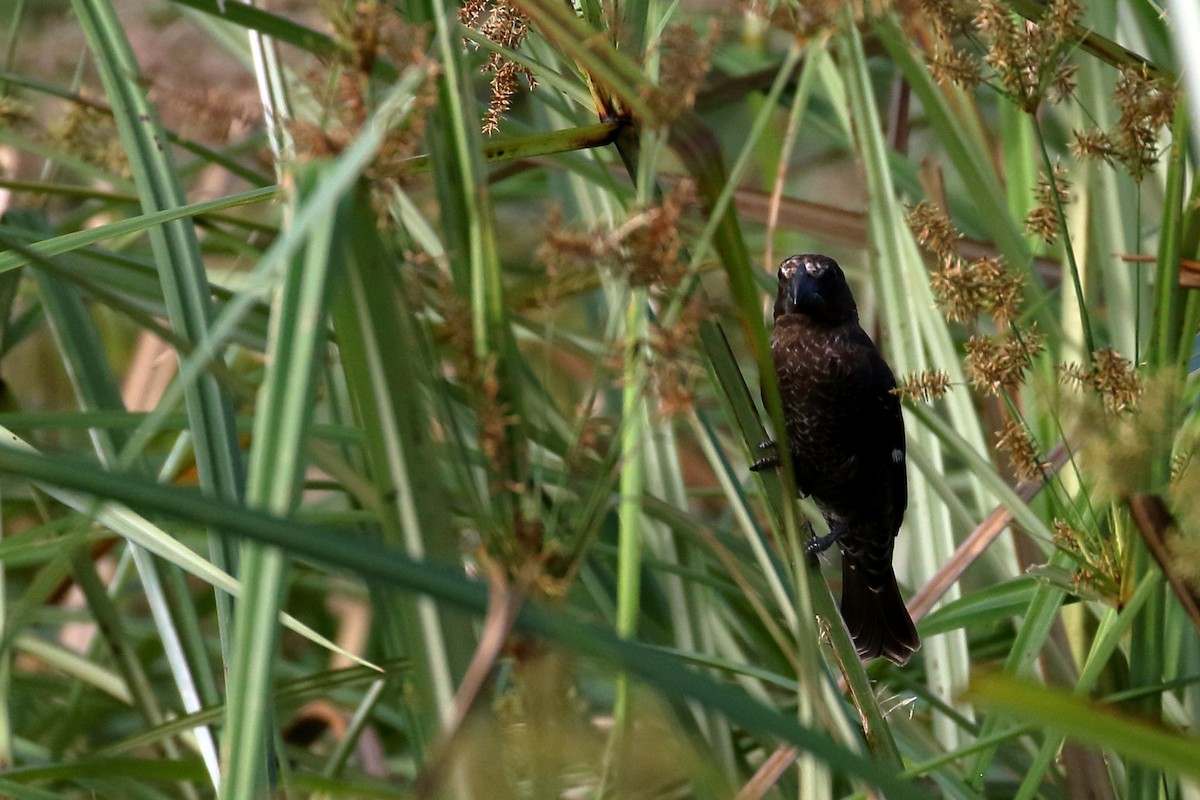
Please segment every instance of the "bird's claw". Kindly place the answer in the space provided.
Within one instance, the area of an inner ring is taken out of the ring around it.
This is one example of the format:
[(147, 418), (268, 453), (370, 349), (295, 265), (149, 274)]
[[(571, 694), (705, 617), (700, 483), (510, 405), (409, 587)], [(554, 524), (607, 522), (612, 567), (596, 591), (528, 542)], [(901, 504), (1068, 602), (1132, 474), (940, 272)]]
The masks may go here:
[(749, 468), (752, 471), (757, 472), (762, 470), (779, 466), (780, 460), (778, 456), (772, 455), (760, 458), (753, 462)]
[[(757, 472), (766, 469), (776, 467), (780, 465), (780, 460), (778, 454), (772, 454), (763, 456), (754, 461), (750, 466), (750, 471)], [(762, 450), (768, 450), (774, 448), (777, 443), (773, 440), (768, 440), (757, 444), (757, 449)]]
[(805, 545), (805, 552), (811, 556), (814, 556), (825, 551), (840, 538), (845, 529), (839, 526), (823, 536), (814, 536), (807, 541)]

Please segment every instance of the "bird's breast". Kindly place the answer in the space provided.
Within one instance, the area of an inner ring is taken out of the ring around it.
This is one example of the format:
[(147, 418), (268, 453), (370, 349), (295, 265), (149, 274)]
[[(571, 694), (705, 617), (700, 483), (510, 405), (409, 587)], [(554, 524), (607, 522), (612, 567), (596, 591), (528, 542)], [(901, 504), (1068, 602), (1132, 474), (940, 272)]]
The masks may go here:
[(772, 352), (781, 391), (815, 402), (834, 402), (841, 395), (855, 393), (856, 376), (866, 365), (863, 352), (835, 331), (806, 329), (796, 326), (777, 326), (772, 339)]
[(781, 324), (777, 321), (772, 346), (788, 439), (799, 483), (819, 499), (842, 489), (851, 490), (859, 477), (865, 477), (863, 460), (866, 450), (862, 445), (863, 431), (871, 426), (876, 405), (870, 380), (870, 353), (851, 336), (838, 331), (800, 324)]

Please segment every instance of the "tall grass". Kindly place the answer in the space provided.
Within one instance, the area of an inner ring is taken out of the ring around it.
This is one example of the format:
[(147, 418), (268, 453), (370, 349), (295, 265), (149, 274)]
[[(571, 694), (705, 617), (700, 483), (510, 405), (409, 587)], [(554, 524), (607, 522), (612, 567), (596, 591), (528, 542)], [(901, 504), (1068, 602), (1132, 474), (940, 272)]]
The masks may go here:
[[(1200, 230), (1193, 173), (1199, 135), (1177, 80), (1200, 66), (1185, 37), (1191, 15), (1161, 16), (1139, 2), (895, 3), (628, 3), (472, 0), (464, 11), (438, 0), (322, 4), (291, 17), (231, 0), (179, 0), (154, 7), (198, 48), (230, 50), (258, 86), (256, 121), (240, 139), (169, 128), (155, 106), (171, 93), (133, 54), (155, 18), (107, 0), (19, 1), (1, 10), (0, 175), (0, 354), (6, 394), (0, 451), (0, 793), (15, 797), (833, 797), (1199, 797), (1200, 467), (1196, 467)], [(848, 269), (866, 326), (905, 383), (910, 499), (896, 562), (925, 644), (907, 667), (860, 663), (836, 609), (837, 570), (802, 556), (816, 510), (794, 496), (790, 472), (747, 472), (780, 417), (764, 312), (781, 255), (826, 251)], [(69, 32), (87, 47), (74, 74), (36, 74), (34, 52)], [(223, 179), (223, 197), (189, 202), (202, 174)], [(160, 354), (157, 389), (133, 353)], [(195, 117), (225, 113), (217, 95)]]

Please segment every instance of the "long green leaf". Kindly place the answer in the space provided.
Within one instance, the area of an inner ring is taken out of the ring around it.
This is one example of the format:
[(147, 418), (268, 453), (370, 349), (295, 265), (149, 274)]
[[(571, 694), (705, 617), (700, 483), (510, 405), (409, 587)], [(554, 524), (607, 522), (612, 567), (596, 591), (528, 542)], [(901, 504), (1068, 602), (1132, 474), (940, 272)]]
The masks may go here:
[[(68, 459), (51, 458), (0, 445), (0, 471), (170, 515), (202, 525), (216, 527), (247, 539), (285, 548), (297, 556), (309, 558), (411, 591), (426, 593), (442, 601), (481, 614), (487, 606), (486, 587), (453, 570), (411, 559), (395, 550), (367, 540), (342, 541), (340, 547), (330, 548), (332, 533), (322, 529), (152, 483), (133, 476), (112, 474)], [(751, 699), (744, 691), (720, 685), (692, 670), (680, 670), (676, 661), (647, 646), (622, 640), (607, 630), (540, 606), (524, 605), (517, 622), (519, 628), (551, 638), (580, 653), (623, 668), (669, 695), (697, 700), (725, 714), (730, 720), (751, 730), (787, 740), (819, 757), (832, 769), (863, 779), (896, 798), (921, 797), (923, 793), (896, 778), (893, 772), (846, 749), (825, 734), (803, 726), (787, 716)]]
[[(166, 145), (167, 137), (140, 77), (141, 71), (119, 18), (108, 0), (72, 0), (72, 5), (86, 36), (105, 87), (145, 214), (172, 211), (185, 205), (184, 194), (177, 181), (172, 155)], [(244, 475), (232, 404), (214, 376), (204, 373), (186, 387), (187, 404), (200, 483), (204, 489), (231, 502), (240, 502), (244, 492)], [(207, 337), (211, 314), (211, 293), (194, 228), (187, 219), (177, 219), (149, 229), (171, 325), (186, 339), (200, 343)], [(210, 540), (214, 563), (220, 568), (233, 569), (235, 560), (230, 544), (216, 531)], [(230, 600), (218, 594), (217, 602), (223, 651), (228, 653)], [(216, 352), (210, 358), (215, 363), (222, 363)]]
[[(59, 236), (32, 244), (31, 249), (43, 256), (49, 257), (71, 252), (117, 237), (154, 230), (159, 226), (182, 221), (187, 224), (190, 219), (211, 212), (269, 200), (277, 195), (276, 187), (266, 187), (223, 198), (191, 204), (182, 204), (166, 209), (147, 212), (139, 216)], [(0, 272), (14, 269), (28, 263), (18, 252), (0, 253)]]
[(973, 678), (969, 696), (980, 704), (1021, 720), (1061, 732), (1070, 738), (1119, 753), (1141, 763), (1195, 779), (1200, 778), (1200, 742), (1196, 738), (1165, 730), (1159, 726), (1117, 713), (1111, 708), (1043, 686), (994, 674), (984, 673)]
[[(312, 418), (318, 366), (322, 363), (326, 338), (325, 297), (330, 273), (337, 269), (341, 254), (340, 238), (347, 234), (343, 222), (353, 199), (340, 201), (320, 225), (314, 227), (304, 250), (289, 265), (273, 305), (272, 334), (268, 342), (266, 376), (258, 402), (248, 470), (247, 505), (283, 516), (294, 514), (302, 492), (308, 429)], [(244, 542), (241, 553), (244, 594), (235, 609), (234, 659), (229, 669), (226, 736), (224, 740), (226, 772), (221, 797), (248, 800), (267, 791), (267, 774), (270, 770), (271, 714), (267, 705), (274, 677), (279, 609), (284, 592), (286, 557), (281, 550)], [(328, 169), (316, 166), (301, 170), (294, 176), (297, 206), (312, 201), (315, 186), (323, 180)]]

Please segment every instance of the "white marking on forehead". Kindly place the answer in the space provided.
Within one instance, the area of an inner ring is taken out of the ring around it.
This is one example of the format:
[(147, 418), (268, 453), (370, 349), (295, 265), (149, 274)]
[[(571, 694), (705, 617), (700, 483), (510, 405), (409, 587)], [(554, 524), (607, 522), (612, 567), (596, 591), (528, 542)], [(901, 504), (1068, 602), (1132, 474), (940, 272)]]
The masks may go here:
[(808, 276), (818, 278), (827, 271), (828, 266), (823, 260), (817, 259), (792, 256), (782, 262), (780, 266), (780, 276), (786, 279), (791, 279), (802, 267)]
[(904, 452), (898, 448), (893, 450), (891, 455), (893, 462), (898, 463), (902, 462), (904, 459)]

